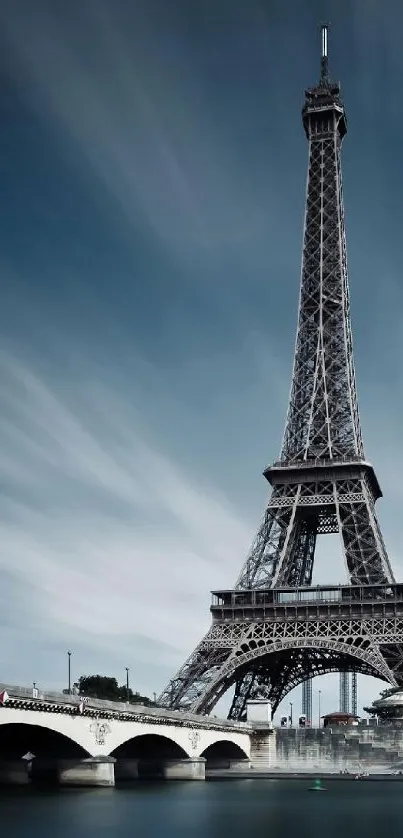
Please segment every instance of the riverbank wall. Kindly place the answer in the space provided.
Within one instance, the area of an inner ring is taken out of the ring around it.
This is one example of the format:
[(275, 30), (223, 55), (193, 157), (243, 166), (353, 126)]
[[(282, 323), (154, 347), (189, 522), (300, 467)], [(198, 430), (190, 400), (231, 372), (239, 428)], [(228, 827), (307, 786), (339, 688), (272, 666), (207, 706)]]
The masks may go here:
[[(312, 729), (306, 728), (275, 729), (272, 734), (271, 748), (267, 749), (268, 758), (264, 770), (276, 773), (339, 773), (344, 772), (353, 773), (380, 773), (403, 770), (403, 729), (388, 727), (346, 727), (336, 726)], [(263, 769), (262, 761), (260, 759), (254, 768)]]

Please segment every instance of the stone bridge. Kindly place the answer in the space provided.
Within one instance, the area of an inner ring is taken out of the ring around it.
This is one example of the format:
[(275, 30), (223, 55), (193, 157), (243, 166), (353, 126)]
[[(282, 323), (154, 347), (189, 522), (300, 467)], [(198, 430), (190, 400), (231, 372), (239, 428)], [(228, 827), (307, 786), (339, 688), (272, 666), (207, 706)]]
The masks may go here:
[(88, 785), (113, 785), (115, 779), (134, 779), (140, 776), (160, 776), (170, 779), (204, 779), (206, 766), (249, 766), (256, 727), (246, 722), (237, 722), (141, 705), (101, 701), (78, 696), (46, 692), (1, 684), (0, 689), (0, 782), (30, 782), (36, 778), (57, 774), (58, 783)]

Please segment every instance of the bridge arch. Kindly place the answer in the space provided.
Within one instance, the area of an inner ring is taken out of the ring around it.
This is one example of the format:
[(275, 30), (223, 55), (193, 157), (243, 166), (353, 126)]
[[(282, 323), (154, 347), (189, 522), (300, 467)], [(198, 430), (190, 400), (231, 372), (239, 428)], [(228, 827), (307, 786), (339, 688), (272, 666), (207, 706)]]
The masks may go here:
[(174, 739), (161, 734), (151, 733), (144, 733), (135, 735), (123, 742), (112, 751), (110, 755), (115, 758), (116, 762), (115, 776), (119, 779), (122, 777), (127, 779), (127, 770), (129, 765), (129, 771), (135, 764), (135, 776), (142, 778), (160, 778), (164, 777), (165, 764), (188, 759), (188, 753)]
[(188, 759), (189, 755), (182, 745), (177, 742), (174, 737), (170, 737), (162, 734), (150, 733), (140, 733), (125, 740), (111, 751), (110, 756), (120, 759), (130, 759), (151, 760)]
[(50, 759), (54, 760), (73, 759), (84, 759), (90, 756), (89, 751), (70, 737), (50, 727), (34, 723), (13, 721), (0, 725), (0, 760), (19, 760), (29, 753), (33, 754), (36, 759)]
[[(0, 743), (2, 730), (7, 726), (23, 725), (29, 729), (34, 727), (38, 729), (37, 737), (40, 737), (40, 731), (47, 731), (51, 734), (58, 735), (72, 742), (84, 752), (83, 757), (94, 756), (100, 751), (94, 733), (94, 721), (89, 719), (83, 720), (82, 716), (71, 715), (62, 713), (22, 710), (21, 708), (4, 706), (0, 710)], [(13, 730), (17, 735), (17, 727)]]
[(249, 761), (249, 756), (244, 749), (232, 741), (224, 738), (220, 738), (200, 752), (200, 757), (206, 758), (206, 769), (213, 767), (229, 767), (229, 764), (234, 762)]
[(345, 669), (376, 677), (391, 684), (396, 685), (393, 674), (376, 648), (367, 643), (357, 646), (352, 643), (332, 639), (320, 640), (313, 643), (312, 638), (295, 638), (280, 640), (270, 643), (252, 641), (249, 647), (246, 645), (227, 661), (190, 708), (192, 712), (209, 713), (217, 702), (239, 677), (249, 671), (255, 669), (263, 672), (269, 670), (274, 663), (281, 666), (288, 665), (288, 672), (283, 685), (269, 695), (274, 711), (288, 692), (306, 679), (307, 667), (302, 665), (302, 658), (310, 661), (312, 677)]

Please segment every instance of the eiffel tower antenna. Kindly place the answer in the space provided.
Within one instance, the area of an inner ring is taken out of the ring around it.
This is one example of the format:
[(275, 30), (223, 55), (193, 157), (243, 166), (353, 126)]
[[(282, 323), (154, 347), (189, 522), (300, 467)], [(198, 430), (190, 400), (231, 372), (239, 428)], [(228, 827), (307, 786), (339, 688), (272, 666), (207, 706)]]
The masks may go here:
[(321, 84), (327, 84), (329, 80), (328, 71), (328, 36), (329, 24), (323, 24), (321, 28), (321, 71), (320, 80)]
[[(308, 144), (308, 170), (298, 320), (290, 394), (280, 457), (263, 472), (272, 489), (260, 527), (233, 590), (213, 592), (211, 610), (213, 622), (209, 632), (159, 697), (160, 706), (208, 713), (227, 688), (236, 685), (229, 717), (244, 719), (248, 698), (269, 697), (274, 711), (290, 689), (305, 682), (305, 701), (308, 705), (312, 677), (331, 671), (371, 674), (395, 685), (403, 684), (403, 585), (396, 585), (374, 508), (382, 494), (373, 466), (365, 456), (359, 414), (353, 354), (341, 166), (341, 147), (348, 127), (339, 84), (330, 81), (328, 69), (328, 25), (322, 27), (321, 75), (317, 85), (307, 89), (301, 117)], [(311, 587), (317, 535), (339, 533), (349, 584)]]

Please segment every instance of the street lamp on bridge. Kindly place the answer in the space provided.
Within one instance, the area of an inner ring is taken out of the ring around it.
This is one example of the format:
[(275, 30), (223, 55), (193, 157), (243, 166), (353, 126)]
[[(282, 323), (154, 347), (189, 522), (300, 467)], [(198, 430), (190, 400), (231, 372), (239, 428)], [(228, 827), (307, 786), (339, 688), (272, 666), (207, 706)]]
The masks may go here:
[(70, 649), (67, 653), (68, 659), (68, 693), (70, 696), (71, 692), (71, 652)]
[(126, 667), (126, 691), (127, 703), (129, 703), (129, 669), (130, 668)]

